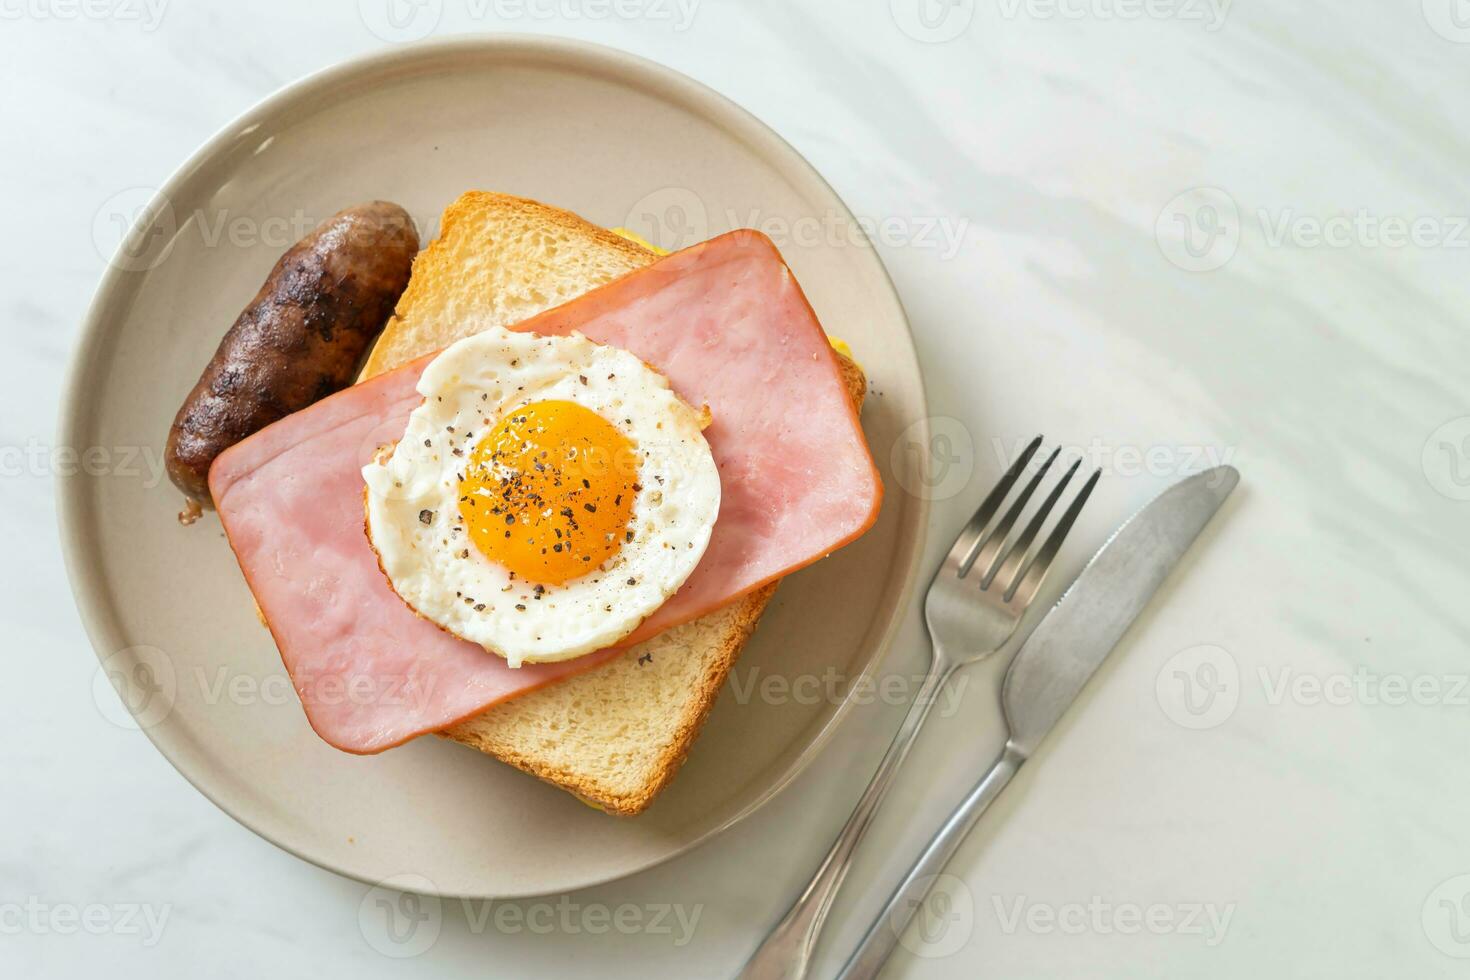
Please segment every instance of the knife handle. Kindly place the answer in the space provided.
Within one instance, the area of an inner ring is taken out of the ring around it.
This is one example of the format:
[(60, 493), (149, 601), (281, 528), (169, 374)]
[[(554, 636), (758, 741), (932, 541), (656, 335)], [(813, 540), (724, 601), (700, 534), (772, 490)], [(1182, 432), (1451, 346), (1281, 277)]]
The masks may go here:
[(938, 874), (943, 870), (989, 805), (1003, 791), (1027, 757), (1015, 746), (1008, 741), (1004, 750), (992, 767), (934, 837), (887, 903), (839, 974), (836, 980), (873, 980), (891, 955), (912, 918), (924, 901)]

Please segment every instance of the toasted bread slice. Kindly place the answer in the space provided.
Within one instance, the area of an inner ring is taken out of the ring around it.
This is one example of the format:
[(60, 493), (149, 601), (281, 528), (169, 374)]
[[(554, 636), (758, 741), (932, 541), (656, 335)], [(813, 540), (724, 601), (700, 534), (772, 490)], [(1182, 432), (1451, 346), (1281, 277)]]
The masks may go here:
[[(772, 583), (716, 611), (645, 641), (609, 663), (493, 707), (440, 733), (541, 778), (612, 814), (629, 815), (644, 811), (677, 770), (706, 719), (729, 672), (776, 587)], [(362, 373), (370, 377), (461, 339), (465, 325), (511, 325), (655, 261), (654, 252), (569, 213), (533, 201), (487, 192), (468, 192), (451, 204), (442, 217), (440, 235), (415, 260), (411, 280)], [(860, 405), (867, 382), (854, 362), (839, 353), (839, 362), (855, 405)]]
[(531, 200), (472, 190), (453, 202), (442, 215), (439, 235), (415, 260), (410, 281), (368, 358), (361, 378), (374, 376), (461, 339), (467, 322), (481, 326), (514, 324), (651, 263), (659, 255), (642, 246), (566, 212)]

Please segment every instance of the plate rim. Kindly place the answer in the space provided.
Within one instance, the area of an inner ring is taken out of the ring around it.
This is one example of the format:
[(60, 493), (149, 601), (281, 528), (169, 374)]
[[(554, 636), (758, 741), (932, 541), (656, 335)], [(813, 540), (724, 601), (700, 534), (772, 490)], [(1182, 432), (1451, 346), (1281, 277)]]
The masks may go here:
[[(925, 446), (929, 435), (928, 398), (911, 324), (887, 268), (846, 203), (810, 161), (758, 117), (715, 89), (670, 67), (616, 47), (567, 38), (531, 33), (463, 35), (378, 49), (330, 64), (281, 86), (228, 121), (191, 153), (160, 185), (138, 220), (146, 221), (194, 175), (264, 119), (310, 103), (355, 77), (367, 85), (403, 70), (429, 66), (436, 60), (476, 51), (488, 55), (537, 56), (564, 66), (594, 68), (618, 78), (632, 78), (727, 128), (789, 176), (801, 176), (827, 194), (867, 245), (869, 273), (883, 287), (906, 337), (913, 362), (920, 416), (908, 429)], [(908, 541), (898, 540), (905, 568), (895, 604), (878, 629), (874, 652), (831, 714), (791, 761), (767, 785), (724, 818), (668, 850), (619, 871), (597, 875), (557, 889), (459, 893), (436, 888), (423, 893), (444, 898), (535, 898), (595, 887), (630, 877), (683, 855), (730, 829), (769, 803), (817, 759), (855, 703), (854, 694), (884, 660), (912, 602), (931, 512), (930, 501), (924, 494), (906, 494), (915, 511), (914, 530)], [(101, 571), (87, 562), (79, 530), (88, 486), (79, 474), (56, 479), (57, 523), (65, 568), (77, 613), (100, 666), (112, 652), (129, 646), (119, 625), (109, 621), (101, 595), (106, 591)], [(92, 352), (107, 332), (107, 312), (125, 301), (143, 280), (109, 256), (69, 354), (58, 412), (57, 445), (74, 445), (84, 424), (84, 384)], [(147, 725), (138, 726), (161, 755), (197, 791), (237, 823), (265, 841), (310, 864), (350, 880), (376, 887), (394, 876), (378, 879), (306, 850), (274, 834), (204, 785), (206, 770), (192, 773), (175, 736)]]

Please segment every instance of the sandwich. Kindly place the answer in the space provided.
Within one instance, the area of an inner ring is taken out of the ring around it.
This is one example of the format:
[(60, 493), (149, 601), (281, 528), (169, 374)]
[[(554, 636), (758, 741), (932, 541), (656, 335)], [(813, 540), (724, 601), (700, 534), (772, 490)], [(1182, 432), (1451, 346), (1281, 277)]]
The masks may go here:
[[(376, 752), (430, 731), (515, 766), (611, 814), (634, 815), (647, 808), (680, 768), (781, 577), (856, 538), (875, 521), (882, 490), (856, 418), (867, 383), (854, 360), (827, 340), (775, 246), (756, 232), (738, 231), (668, 257), (630, 234), (609, 231), (545, 204), (499, 194), (470, 191), (448, 206), (437, 238), (414, 259), (408, 283), (354, 385), (236, 444), (209, 468), (209, 493), (317, 733), (346, 752)], [(546, 468), (568, 446), (564, 465)]]

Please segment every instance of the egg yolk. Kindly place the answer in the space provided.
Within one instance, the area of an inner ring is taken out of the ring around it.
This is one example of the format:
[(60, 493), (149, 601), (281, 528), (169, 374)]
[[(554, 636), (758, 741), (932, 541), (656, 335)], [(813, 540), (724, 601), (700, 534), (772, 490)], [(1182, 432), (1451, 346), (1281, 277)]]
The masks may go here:
[(587, 574), (617, 554), (624, 542), (632, 539), (631, 522), (638, 485), (638, 458), (635, 444), (598, 413), (571, 401), (553, 400), (528, 404), (506, 415), (474, 446), (460, 483), (459, 510), (470, 539), (482, 554), (529, 582), (556, 585)]

